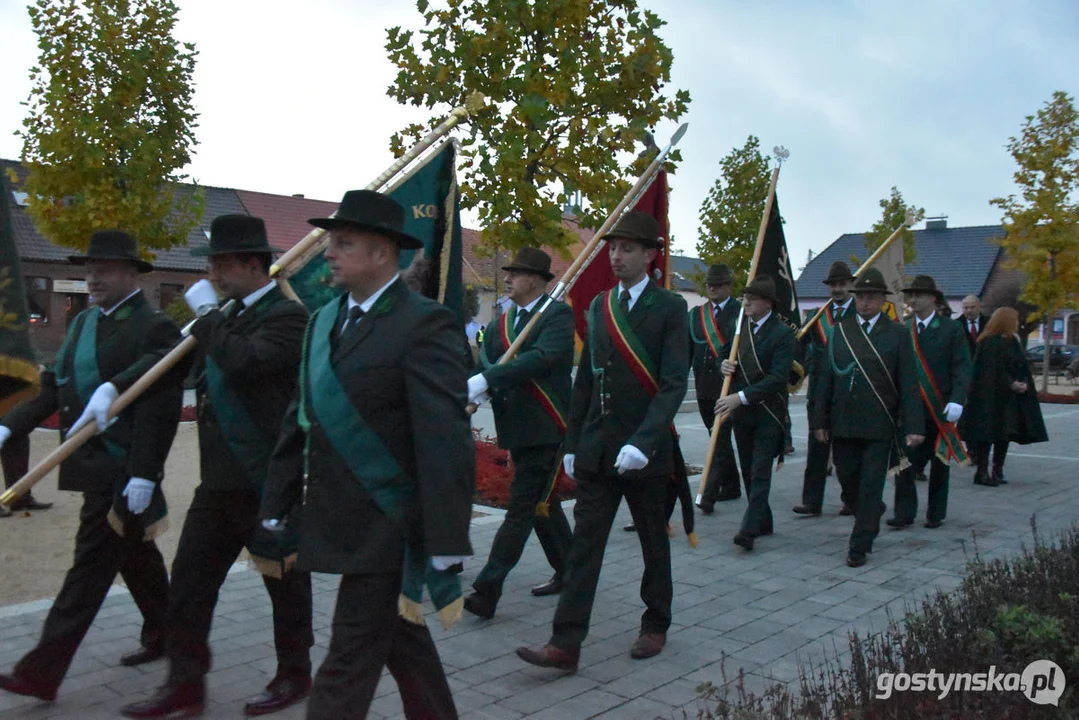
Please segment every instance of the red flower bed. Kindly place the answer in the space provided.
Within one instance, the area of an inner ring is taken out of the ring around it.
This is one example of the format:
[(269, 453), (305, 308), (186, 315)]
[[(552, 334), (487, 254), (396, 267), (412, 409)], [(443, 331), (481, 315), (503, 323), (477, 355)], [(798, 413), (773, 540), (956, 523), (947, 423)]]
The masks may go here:
[(1079, 394), (1059, 394), (1043, 392), (1038, 392), (1038, 401), (1042, 403), (1067, 404), (1079, 404)]
[[(501, 508), (508, 507), (510, 496), (510, 486), (514, 473), (512, 461), (508, 452), (498, 447), (494, 438), (482, 436), (477, 428), (473, 428), (475, 442), (476, 466), (475, 501), (479, 504)], [(576, 482), (560, 469), (554, 492), (552, 496), (552, 501), (572, 498), (575, 494)]]

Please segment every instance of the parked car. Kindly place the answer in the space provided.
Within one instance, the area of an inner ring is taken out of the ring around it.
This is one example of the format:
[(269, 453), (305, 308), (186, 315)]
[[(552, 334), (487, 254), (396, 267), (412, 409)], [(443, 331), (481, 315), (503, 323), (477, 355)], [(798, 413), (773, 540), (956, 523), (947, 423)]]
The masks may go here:
[[(1073, 345), (1051, 345), (1050, 350), (1050, 370), (1063, 370), (1070, 366), (1075, 359), (1079, 357), (1079, 346)], [(1032, 366), (1036, 365), (1040, 368), (1044, 360), (1044, 344), (1029, 348), (1026, 352), (1027, 360)]]

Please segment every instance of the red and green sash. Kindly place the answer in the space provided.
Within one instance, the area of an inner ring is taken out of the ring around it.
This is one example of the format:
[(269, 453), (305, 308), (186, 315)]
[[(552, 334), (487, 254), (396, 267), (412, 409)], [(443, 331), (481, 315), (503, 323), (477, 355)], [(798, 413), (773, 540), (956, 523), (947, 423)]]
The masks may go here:
[(820, 316), (816, 325), (816, 330), (822, 346), (828, 346), (834, 332), (835, 323), (833, 315), (833, 305), (830, 301), (826, 306), (824, 311)]
[(727, 340), (723, 335), (717, 323), (715, 315), (711, 310), (711, 301), (694, 309), (695, 316), (691, 322), (691, 335), (694, 342), (698, 344), (707, 344), (712, 354), (717, 357), (721, 357), (720, 352), (723, 346), (727, 345)]
[[(558, 406), (553, 393), (542, 383), (536, 380), (530, 380), (528, 384), (529, 391), (544, 410), (553, 419), (560, 433), (565, 433), (567, 428), (564, 410)], [(517, 332), (515, 326), (517, 311), (517, 305), (512, 305), (507, 312), (503, 314), (499, 323), (500, 336), (503, 344), (503, 352), (508, 349), (517, 338)]]
[(944, 411), (944, 401), (922, 350), (916, 328), (916, 323), (912, 320), (909, 324), (911, 337), (916, 359), (916, 368), (919, 390), (925, 407), (938, 430), (938, 435), (934, 450), (936, 456), (944, 463), (954, 462), (963, 466), (970, 466), (970, 459), (967, 454), (955, 424), (946, 421)]
[(653, 361), (631, 328), (627, 315), (623, 313), (618, 301), (617, 287), (608, 291), (602, 302), (602, 308), (604, 323), (614, 348), (627, 364), (633, 374), (651, 397), (655, 396), (659, 389)]

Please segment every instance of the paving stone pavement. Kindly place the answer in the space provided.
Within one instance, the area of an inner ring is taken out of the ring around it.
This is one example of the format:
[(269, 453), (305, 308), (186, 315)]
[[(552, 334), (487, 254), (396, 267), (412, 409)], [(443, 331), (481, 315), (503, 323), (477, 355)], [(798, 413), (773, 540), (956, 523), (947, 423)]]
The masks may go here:
[[(759, 540), (750, 554), (732, 545), (745, 501), (721, 503), (713, 517), (696, 516), (701, 546), (690, 550), (680, 530), (672, 542), (674, 586), (673, 623), (665, 650), (656, 658), (637, 662), (628, 656), (643, 608), (638, 595), (642, 565), (636, 535), (620, 530), (629, 513), (623, 506), (611, 535), (599, 587), (591, 630), (583, 649), (579, 673), (570, 676), (526, 665), (513, 654), (518, 645), (540, 645), (548, 639), (556, 598), (532, 598), (527, 588), (547, 579), (551, 572), (534, 537), (509, 580), (495, 619), (485, 622), (468, 615), (447, 633), (430, 622), (462, 718), (667, 718), (696, 717), (698, 684), (721, 681), (721, 662), (729, 679), (744, 671), (746, 689), (762, 689), (770, 680), (796, 680), (799, 660), (819, 658), (824, 651), (845, 651), (850, 631), (877, 631), (930, 591), (955, 588), (975, 548), (986, 558), (1014, 555), (1031, 542), (1031, 515), (1046, 538), (1075, 522), (1079, 498), (1078, 407), (1043, 405), (1050, 443), (1011, 449), (1006, 469), (1010, 484), (997, 488), (974, 487), (972, 469), (953, 469), (948, 521), (939, 529), (882, 530), (867, 566), (856, 570), (845, 566), (845, 548), (852, 521), (838, 516), (838, 485), (828, 481), (825, 515), (817, 519), (794, 516), (789, 509), (800, 501), (806, 430), (805, 405), (792, 406), (796, 453), (773, 478), (772, 501), (776, 535)], [(139, 615), (126, 591), (113, 592), (82, 646), (54, 705), (0, 693), (0, 718), (116, 718), (119, 706), (147, 697), (165, 678), (163, 661), (139, 668), (118, 667), (119, 655), (137, 645)], [(207, 718), (241, 718), (243, 701), (259, 693), (276, 669), (268, 600), (258, 575), (237, 565), (223, 587), (212, 634), (213, 669), (208, 678)], [(7, 671), (36, 640), (51, 599), (0, 609), (0, 669)], [(316, 645), (312, 652), (316, 668), (325, 656), (337, 584), (335, 576), (314, 577)], [(476, 556), (462, 578), (468, 586), (486, 557), (501, 518), (497, 511), (475, 520), (472, 535)], [(687, 462), (702, 463), (708, 437), (698, 418), (687, 413), (677, 417)], [(369, 718), (403, 717), (395, 683), (384, 675)], [(282, 719), (303, 717), (303, 705), (273, 716)], [(481, 410), (475, 424), (491, 429), (490, 415)], [(925, 502), (925, 485), (919, 484), (921, 508)], [(892, 506), (890, 483), (884, 499)]]

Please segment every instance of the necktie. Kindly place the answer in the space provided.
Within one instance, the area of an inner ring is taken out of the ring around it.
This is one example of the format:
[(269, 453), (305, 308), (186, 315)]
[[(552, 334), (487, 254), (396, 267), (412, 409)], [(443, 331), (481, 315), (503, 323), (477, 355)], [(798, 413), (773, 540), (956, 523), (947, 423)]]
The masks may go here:
[(622, 289), (619, 296), (619, 301), (620, 307), (623, 313), (628, 314), (630, 309), (629, 306), (630, 297), (630, 293), (627, 289)]
[(976, 324), (974, 320), (969, 321), (970, 330), (970, 334), (972, 339), (976, 340), (978, 335), (976, 327)]
[(341, 328), (341, 336), (343, 336), (351, 329), (355, 328), (358, 320), (363, 316), (364, 311), (357, 305), (350, 308), (346, 319)]
[(751, 330), (754, 335), (756, 334), (758, 329), (759, 329), (759, 323), (755, 322), (751, 323)]
[(833, 321), (836, 322), (840, 321), (842, 318), (844, 310), (842, 306), (838, 305), (835, 305), (833, 311)]
[(922, 321), (918, 321), (917, 326), (917, 333), (920, 335), (924, 329), (925, 325), (926, 324)]
[(720, 313), (721, 309), (718, 303), (713, 303), (713, 314), (714, 318), (718, 321), (718, 317)]
[(529, 312), (526, 310), (519, 310), (516, 317), (514, 326), (515, 332), (519, 332), (527, 323)]
[(870, 329), (870, 322), (868, 321), (863, 321), (862, 326), (863, 331), (864, 331), (867, 335)]

